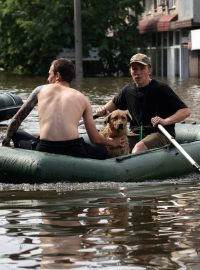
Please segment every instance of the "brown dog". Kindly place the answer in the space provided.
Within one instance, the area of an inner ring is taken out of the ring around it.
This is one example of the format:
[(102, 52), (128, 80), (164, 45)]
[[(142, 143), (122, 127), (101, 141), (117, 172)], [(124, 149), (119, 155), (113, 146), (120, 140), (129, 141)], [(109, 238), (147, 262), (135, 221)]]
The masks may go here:
[(107, 145), (108, 156), (111, 157), (115, 157), (117, 156), (129, 154), (130, 151), (129, 146), (127, 134), (127, 124), (130, 119), (126, 112), (119, 110), (115, 110), (106, 117), (104, 121), (104, 126), (100, 132), (103, 136), (107, 138), (109, 137), (111, 138), (125, 136), (125, 146), (123, 147), (119, 147), (115, 148), (108, 146)]

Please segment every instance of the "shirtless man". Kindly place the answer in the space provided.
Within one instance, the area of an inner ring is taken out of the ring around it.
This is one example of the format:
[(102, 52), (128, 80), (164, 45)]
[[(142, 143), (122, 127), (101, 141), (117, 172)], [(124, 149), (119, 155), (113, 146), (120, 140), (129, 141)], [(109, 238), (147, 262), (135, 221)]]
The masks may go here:
[(83, 138), (80, 138), (78, 128), (81, 117), (83, 117), (84, 123), (89, 137), (92, 143), (107, 145), (115, 147), (121, 145), (122, 147), (124, 142), (123, 138), (117, 139), (107, 139), (98, 133), (95, 123), (93, 119), (92, 108), (88, 99), (88, 98), (78, 91), (70, 87), (70, 83), (74, 76), (74, 66), (72, 62), (66, 59), (62, 58), (53, 61), (50, 67), (48, 79), (49, 84), (37, 87), (30, 95), (19, 111), (15, 115), (12, 119), (8, 127), (5, 138), (3, 139), (2, 146), (10, 146), (10, 142), (22, 122), (36, 105), (38, 105), (38, 109), (40, 129), (40, 139), (37, 145), (36, 150), (40, 151), (85, 157), (98, 158), (104, 158), (97, 155), (99, 154), (94, 151), (98, 151), (98, 147), (94, 150), (93, 146), (84, 142)]

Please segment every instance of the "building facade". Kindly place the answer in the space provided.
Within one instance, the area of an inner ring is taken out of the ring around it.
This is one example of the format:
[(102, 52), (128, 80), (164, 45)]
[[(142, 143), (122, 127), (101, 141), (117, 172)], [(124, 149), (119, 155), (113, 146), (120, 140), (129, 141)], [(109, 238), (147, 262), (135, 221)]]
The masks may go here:
[(151, 56), (154, 71), (154, 75), (160, 77), (164, 76), (166, 77), (173, 78), (178, 77), (182, 79), (186, 79), (190, 77), (200, 77), (200, 30), (200, 10), (200, 0), (143, 0), (144, 11), (140, 19), (139, 18), (138, 29), (140, 34), (145, 35), (145, 40), (147, 40), (146, 48), (141, 49)]

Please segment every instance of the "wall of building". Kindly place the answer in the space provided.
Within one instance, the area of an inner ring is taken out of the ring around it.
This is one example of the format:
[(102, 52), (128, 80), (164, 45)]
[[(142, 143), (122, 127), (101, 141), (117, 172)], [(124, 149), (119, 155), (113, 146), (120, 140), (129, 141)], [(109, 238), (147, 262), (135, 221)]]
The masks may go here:
[(179, 19), (180, 21), (192, 19), (194, 23), (199, 23), (200, 21), (200, 1), (198, 0), (179, 0), (178, 9)]
[(200, 21), (200, 4), (199, 0), (193, 0), (193, 7), (194, 13), (193, 22), (195, 23), (199, 23)]
[(179, 15), (178, 19), (181, 20), (187, 20), (193, 18), (193, 1), (189, 0), (190, 1), (186, 0), (181, 0), (180, 2), (179, 0), (178, 11), (178, 15)]

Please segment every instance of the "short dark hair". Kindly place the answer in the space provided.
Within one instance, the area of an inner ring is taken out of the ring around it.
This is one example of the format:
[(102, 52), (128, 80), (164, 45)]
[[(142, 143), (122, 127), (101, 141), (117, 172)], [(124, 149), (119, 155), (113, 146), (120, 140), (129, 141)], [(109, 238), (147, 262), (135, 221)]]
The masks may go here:
[(72, 61), (65, 58), (61, 58), (54, 60), (52, 63), (53, 67), (53, 71), (56, 76), (57, 71), (58, 72), (59, 72), (62, 79), (62, 80), (70, 83), (73, 79), (75, 76), (75, 69), (74, 65)]

